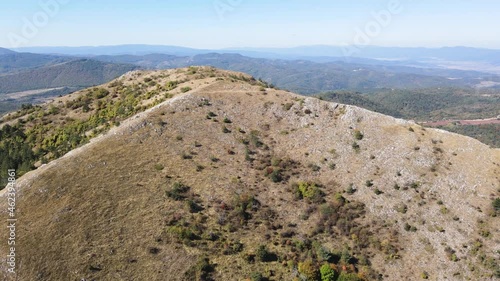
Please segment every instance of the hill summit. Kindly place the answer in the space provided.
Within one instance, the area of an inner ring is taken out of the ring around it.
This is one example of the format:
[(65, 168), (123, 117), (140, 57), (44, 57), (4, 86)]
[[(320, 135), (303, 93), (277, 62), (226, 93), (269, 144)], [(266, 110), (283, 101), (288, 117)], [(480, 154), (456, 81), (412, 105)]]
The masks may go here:
[[(6, 242), (0, 245), (1, 274), (3, 280), (168, 280), (494, 280), (500, 272), (498, 264), (499, 238), (500, 150), (491, 148), (471, 138), (438, 130), (424, 128), (411, 122), (368, 111), (364, 109), (302, 96), (273, 88), (247, 75), (202, 66), (181, 69), (130, 72), (107, 84), (78, 92), (33, 109), (7, 116), (2, 126), (24, 123), (25, 134), (45, 125), (44, 135), (28, 137), (36, 151), (44, 151), (45, 159), (55, 159), (20, 177), (16, 186), (16, 275), (8, 272), (6, 260), (10, 250)], [(74, 141), (70, 133), (66, 139), (48, 138), (60, 134), (62, 128), (78, 121), (83, 126), (78, 135), (91, 141), (75, 149), (84, 142)], [(0, 201), (2, 217), (7, 218), (8, 192), (5, 188)], [(34, 112), (47, 112), (43, 125), (28, 116)], [(6, 240), (10, 229), (2, 227), (0, 233)]]

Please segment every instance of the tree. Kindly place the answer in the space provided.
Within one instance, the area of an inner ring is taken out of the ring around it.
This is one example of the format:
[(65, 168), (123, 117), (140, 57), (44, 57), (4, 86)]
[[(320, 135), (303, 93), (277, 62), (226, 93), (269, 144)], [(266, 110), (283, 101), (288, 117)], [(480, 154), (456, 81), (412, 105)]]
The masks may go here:
[(306, 281), (313, 281), (318, 280), (318, 272), (311, 260), (306, 260), (308, 261), (300, 262), (298, 265), (298, 270), (300, 274), (304, 277)]
[(320, 269), (321, 280), (324, 281), (332, 281), (336, 280), (336, 273), (329, 264), (326, 263), (322, 265)]

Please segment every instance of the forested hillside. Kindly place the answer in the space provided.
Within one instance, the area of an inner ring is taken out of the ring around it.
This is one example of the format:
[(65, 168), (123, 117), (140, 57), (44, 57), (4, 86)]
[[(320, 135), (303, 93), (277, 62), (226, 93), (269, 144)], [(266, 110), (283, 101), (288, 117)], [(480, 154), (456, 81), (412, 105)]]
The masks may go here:
[(102, 84), (115, 78), (129, 71), (136, 69), (138, 67), (130, 65), (105, 63), (93, 60), (85, 59), (78, 60), (67, 62), (8, 75), (0, 76), (0, 93), (5, 93), (18, 92), (37, 89), (41, 89), (61, 87), (89, 86)]

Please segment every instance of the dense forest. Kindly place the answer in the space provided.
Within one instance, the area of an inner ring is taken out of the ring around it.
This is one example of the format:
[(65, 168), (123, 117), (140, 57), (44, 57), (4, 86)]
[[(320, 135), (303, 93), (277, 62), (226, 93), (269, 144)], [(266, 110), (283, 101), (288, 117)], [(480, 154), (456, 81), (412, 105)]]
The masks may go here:
[(487, 124), (485, 125), (451, 125), (439, 127), (438, 128), (452, 132), (460, 134), (469, 136), (477, 139), (484, 143), (489, 145), (492, 147), (500, 148), (500, 124)]
[(318, 97), (326, 100), (359, 106), (367, 109), (396, 117), (421, 121), (457, 120), (489, 118), (497, 116), (500, 111), (500, 90), (488, 89), (446, 88), (428, 88), (426, 89), (415, 89), (411, 90), (395, 89), (386, 89), (363, 92), (338, 91), (319, 94)]

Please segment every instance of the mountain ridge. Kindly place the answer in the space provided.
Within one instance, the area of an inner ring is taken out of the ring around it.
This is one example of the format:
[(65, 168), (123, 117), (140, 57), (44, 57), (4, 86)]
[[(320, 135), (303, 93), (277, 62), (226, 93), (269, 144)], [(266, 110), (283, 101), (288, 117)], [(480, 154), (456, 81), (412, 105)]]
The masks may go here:
[[(309, 274), (319, 275), (319, 266), (326, 263), (338, 274), (361, 280), (391, 280), (440, 279), (457, 273), (466, 278), (493, 280), (496, 244), (498, 221), (489, 215), (492, 194), (498, 197), (500, 152), (472, 139), (443, 131), (423, 128), (411, 122), (349, 106), (296, 95), (259, 84), (248, 75), (202, 67), (163, 71), (133, 71), (103, 86), (136, 84), (145, 91), (182, 79), (181, 87), (166, 91), (158, 88), (157, 96), (167, 92), (173, 96), (145, 112), (133, 115), (107, 134), (19, 179), (19, 219), (27, 229), (19, 228), (19, 256), (23, 268), (20, 277), (27, 280), (33, 277), (59, 279), (155, 279), (192, 280), (193, 276), (223, 280), (246, 279), (258, 273), (270, 280), (286, 280)], [(119, 88), (109, 88), (111, 98)], [(489, 263), (477, 261), (482, 254)], [(295, 196), (295, 182), (300, 196)], [(68, 230), (61, 234), (61, 224)], [(4, 207), (5, 193), (0, 203)], [(0, 246), (4, 258), (5, 246)]]

